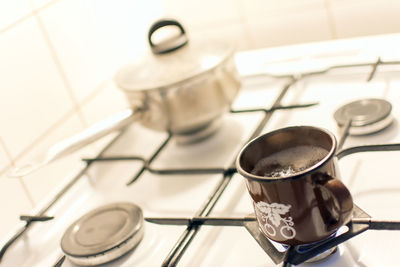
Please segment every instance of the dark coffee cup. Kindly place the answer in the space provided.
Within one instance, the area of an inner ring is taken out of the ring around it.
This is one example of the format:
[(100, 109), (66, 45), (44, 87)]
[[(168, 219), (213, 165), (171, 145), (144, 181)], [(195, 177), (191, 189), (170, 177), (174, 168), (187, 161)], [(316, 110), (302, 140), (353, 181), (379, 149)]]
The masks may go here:
[(338, 228), (347, 223), (351, 218), (353, 203), (350, 192), (340, 180), (337, 162), (335, 155), (336, 147), (336, 140), (333, 134), (324, 129), (308, 126), (299, 126), (280, 129), (260, 136), (246, 144), (239, 154), (236, 163), (237, 170), (245, 178), (248, 191), (252, 199), (256, 217), (260, 228), (266, 237), (283, 244), (292, 245), (308, 244), (320, 241), (334, 234)]

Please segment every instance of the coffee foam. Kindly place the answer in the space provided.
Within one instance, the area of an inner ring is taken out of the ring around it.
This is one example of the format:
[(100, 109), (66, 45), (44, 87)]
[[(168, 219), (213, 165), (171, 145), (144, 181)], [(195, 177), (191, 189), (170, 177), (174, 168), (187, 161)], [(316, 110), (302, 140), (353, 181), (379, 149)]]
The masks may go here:
[(270, 155), (258, 161), (253, 169), (251, 173), (255, 175), (267, 177), (287, 177), (302, 171), (314, 165), (323, 159), (329, 152), (325, 149), (320, 147), (314, 146), (297, 146), (292, 148), (286, 149)]

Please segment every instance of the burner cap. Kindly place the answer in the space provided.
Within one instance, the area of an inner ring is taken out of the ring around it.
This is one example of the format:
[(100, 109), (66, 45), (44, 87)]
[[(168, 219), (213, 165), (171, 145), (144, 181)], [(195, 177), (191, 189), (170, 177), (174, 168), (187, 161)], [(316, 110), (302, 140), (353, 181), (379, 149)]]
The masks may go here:
[(334, 113), (334, 117), (337, 122), (339, 126), (344, 126), (347, 121), (351, 119), (351, 123), (350, 134), (355, 135), (359, 135), (372, 133), (383, 129), (391, 123), (393, 119), (391, 115), (392, 105), (388, 101), (381, 99), (364, 99), (349, 103), (341, 107)]
[(142, 210), (138, 206), (131, 203), (112, 203), (98, 208), (86, 214), (73, 223), (66, 231), (61, 241), (61, 247), (63, 251), (69, 258), (72, 262), (83, 265), (94, 265), (104, 263), (116, 259), (135, 247), (141, 241), (143, 237), (144, 220)]

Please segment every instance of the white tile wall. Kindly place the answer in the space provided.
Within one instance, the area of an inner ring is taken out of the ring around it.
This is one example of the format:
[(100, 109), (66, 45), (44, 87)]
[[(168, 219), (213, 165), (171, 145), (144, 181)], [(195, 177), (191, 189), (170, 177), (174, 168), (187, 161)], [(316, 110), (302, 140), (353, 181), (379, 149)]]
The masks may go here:
[[(69, 1), (60, 1), (39, 14), (48, 33), (67, 78), (74, 93), (80, 102), (101, 82), (109, 79), (122, 64), (129, 59), (131, 60), (145, 49), (145, 25), (161, 15), (156, 6), (152, 11), (150, 7), (155, 1), (91, 1), (71, 0)], [(151, 11), (152, 15), (144, 16)]]
[(168, 17), (172, 17), (177, 19), (189, 27), (194, 29), (199, 28), (205, 29), (206, 27), (213, 28), (224, 22), (231, 21), (237, 21), (241, 19), (242, 15), (242, 11), (240, 8), (240, 2), (236, 0), (221, 0), (217, 1), (209, 0), (192, 0), (188, 1), (178, 0), (162, 0), (165, 15)]
[(253, 48), (259, 48), (267, 46), (274, 46), (285, 45), (331, 39), (331, 35), (325, 9), (324, 6), (319, 3), (312, 5), (307, 5), (307, 7), (300, 12), (296, 9), (280, 10), (270, 10), (265, 12), (264, 16), (250, 16), (247, 21), (248, 28), (255, 47)]
[[(118, 89), (112, 81), (108, 81), (101, 86), (97, 91), (95, 95), (83, 106), (83, 111), (89, 122), (91, 124), (99, 121), (124, 109), (129, 108), (128, 103), (122, 91)], [(101, 107), (101, 109), (98, 108)]]
[[(215, 42), (220, 40), (223, 41), (229, 41), (235, 44), (237, 50), (245, 50), (255, 46), (246, 25), (240, 21), (230, 21), (225, 23), (221, 23), (216, 27), (193, 28), (193, 33), (189, 37), (197, 38), (197, 40), (207, 39), (211, 38)], [(220, 33), (223, 32), (223, 34)]]
[(8, 150), (4, 142), (0, 136), (0, 173), (4, 171), (5, 168), (11, 164), (12, 164), (11, 158), (9, 154)]
[(9, 30), (0, 35), (0, 71), (1, 75), (0, 94), (1, 103), (0, 108), (0, 131), (2, 139), (6, 144), (12, 157), (16, 158), (32, 144), (36, 142), (45, 135), (49, 128), (67, 112), (73, 108), (73, 104), (59, 75), (35, 19), (30, 17)]
[(375, 1), (371, 0), (363, 1), (349, 1), (338, 0), (336, 1), (332, 1), (332, 13), (336, 23), (336, 28), (339, 38), (343, 38), (357, 36), (399, 32), (400, 30), (400, 21), (398, 17), (400, 13), (400, 2), (395, 0), (391, 0)]
[(320, 8), (324, 6), (324, 0), (298, 0), (294, 1), (290, 0), (282, 0), (278, 1), (274, 0), (241, 0), (241, 5), (245, 14), (246, 18), (257, 17), (261, 17), (268, 18), (269, 16), (273, 16), (277, 14), (281, 14), (285, 12), (296, 11), (298, 13), (302, 13), (307, 10), (314, 9), (318, 6)]
[[(91, 148), (89, 147), (84, 150), (61, 159), (53, 163), (43, 167), (22, 179), (29, 189), (33, 203), (35, 206), (45, 199), (48, 194), (68, 177), (70, 176), (70, 174), (78, 169), (82, 163), (80, 160), (80, 154), (91, 154)], [(61, 122), (59, 126), (57, 127), (32, 150), (24, 154), (24, 156), (15, 163), (22, 164), (36, 158), (48, 148), (57, 142), (63, 139), (67, 136), (71, 136), (79, 131), (84, 129), (82, 122), (76, 114), (72, 113), (71, 115)]]
[(54, 3), (55, 2), (59, 0), (30, 0), (31, 7), (34, 9), (37, 9), (42, 7), (48, 4)]
[(124, 97), (113, 84), (111, 79), (118, 67), (132, 61), (147, 49), (146, 34), (150, 23), (163, 15), (176, 18), (182, 22), (190, 34), (227, 39), (237, 43), (240, 50), (269, 46), (274, 46), (330, 39), (336, 36), (347, 37), (400, 31), (398, 18), (400, 2), (395, 0), (373, 1), (349, 0), (233, 0), (212, 1), (208, 0), (153, 0), (147, 1), (131, 0), (1, 0), (0, 5), (0, 197), (2, 216), (0, 224), (0, 239), (10, 231), (21, 213), (28, 213), (61, 184), (71, 171), (81, 163), (79, 159), (83, 153), (90, 154), (101, 144), (102, 140), (84, 150), (48, 166), (21, 180), (10, 180), (5, 177), (6, 169), (10, 168), (12, 162), (20, 164), (59, 140), (67, 137), (91, 124), (127, 106)]

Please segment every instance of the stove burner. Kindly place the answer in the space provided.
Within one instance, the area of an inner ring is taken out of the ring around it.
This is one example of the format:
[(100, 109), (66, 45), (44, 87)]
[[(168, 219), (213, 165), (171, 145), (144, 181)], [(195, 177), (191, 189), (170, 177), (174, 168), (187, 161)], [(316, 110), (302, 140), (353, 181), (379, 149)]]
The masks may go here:
[[(324, 244), (328, 244), (332, 240), (343, 233), (343, 229), (339, 229), (338, 232), (329, 237), (324, 240), (315, 243), (296, 246), (292, 248), (286, 245), (281, 244), (270, 239), (264, 236), (258, 225), (257, 221), (248, 221), (243, 223), (245, 227), (253, 237), (276, 264), (278, 264), (285, 260), (285, 257), (291, 254), (287, 252), (290, 249), (295, 249), (290, 253), (294, 252), (295, 255), (305, 255), (319, 246)], [(314, 263), (323, 261), (338, 251), (337, 245), (321, 250), (319, 253), (314, 254), (312, 257), (308, 256), (300, 260), (297, 258), (297, 264), (304, 263)], [(292, 266), (290, 265), (281, 265), (284, 266)], [(293, 257), (293, 254), (292, 255), (288, 257)]]
[[(338, 247), (336, 246), (326, 250), (323, 252), (305, 261), (305, 263), (313, 263), (320, 262), (326, 259), (330, 256), (334, 254), (338, 251)], [(308, 249), (313, 247), (315, 245), (313, 244), (311, 245), (310, 245), (299, 246), (298, 250), (300, 254), (301, 253), (306, 252)]]
[(87, 266), (105, 263), (115, 259), (123, 255), (132, 249), (142, 240), (144, 231), (144, 220), (142, 210), (136, 204), (125, 203), (115, 203), (102, 206), (86, 214), (73, 223), (66, 231), (61, 241), (61, 248), (71, 261), (77, 264)]
[(343, 127), (351, 119), (351, 126), (349, 132), (352, 135), (364, 135), (373, 133), (381, 130), (389, 126), (393, 119), (391, 115), (392, 105), (388, 101), (381, 99), (364, 99), (349, 103), (341, 107), (334, 112), (334, 117), (340, 127)]

